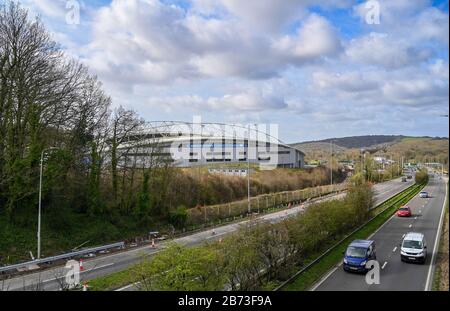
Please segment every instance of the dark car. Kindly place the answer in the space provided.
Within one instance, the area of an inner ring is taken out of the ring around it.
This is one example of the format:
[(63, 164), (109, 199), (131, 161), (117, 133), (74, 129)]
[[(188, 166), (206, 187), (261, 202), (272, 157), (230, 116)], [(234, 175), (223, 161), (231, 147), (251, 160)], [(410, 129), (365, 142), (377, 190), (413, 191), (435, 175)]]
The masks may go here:
[(345, 271), (360, 272), (367, 272), (369, 269), (366, 267), (367, 261), (376, 259), (375, 242), (371, 240), (354, 240), (347, 248), (346, 252), (344, 253), (343, 268)]

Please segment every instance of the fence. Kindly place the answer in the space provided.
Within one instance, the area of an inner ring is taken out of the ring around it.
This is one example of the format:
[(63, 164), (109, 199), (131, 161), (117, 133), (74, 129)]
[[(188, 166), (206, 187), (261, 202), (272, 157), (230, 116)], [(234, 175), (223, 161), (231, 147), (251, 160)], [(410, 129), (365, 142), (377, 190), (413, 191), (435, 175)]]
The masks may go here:
[[(250, 213), (257, 213), (264, 212), (273, 208), (279, 208), (287, 206), (289, 203), (298, 204), (309, 199), (326, 195), (332, 193), (343, 191), (347, 189), (347, 184), (342, 182), (341, 184), (321, 186), (298, 190), (267, 194), (257, 196), (250, 198)], [(187, 223), (188, 227), (194, 227), (199, 225), (218, 222), (244, 216), (248, 214), (248, 199), (239, 201), (217, 205), (192, 208), (188, 210), (188, 216)]]

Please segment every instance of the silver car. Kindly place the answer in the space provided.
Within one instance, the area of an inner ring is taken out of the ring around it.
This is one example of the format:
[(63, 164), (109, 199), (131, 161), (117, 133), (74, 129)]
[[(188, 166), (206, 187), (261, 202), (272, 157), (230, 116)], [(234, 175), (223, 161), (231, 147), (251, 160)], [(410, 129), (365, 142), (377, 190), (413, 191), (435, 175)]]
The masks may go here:
[(424, 191), (422, 191), (419, 193), (419, 197), (422, 198), (428, 198), (429, 197), (428, 192)]

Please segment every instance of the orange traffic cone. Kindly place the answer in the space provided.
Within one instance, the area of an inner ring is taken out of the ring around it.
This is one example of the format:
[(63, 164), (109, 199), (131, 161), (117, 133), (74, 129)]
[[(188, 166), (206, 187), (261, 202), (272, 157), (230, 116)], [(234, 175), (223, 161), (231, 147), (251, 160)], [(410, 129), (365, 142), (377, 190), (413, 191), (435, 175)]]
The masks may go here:
[(83, 263), (83, 259), (80, 259), (79, 262), (79, 267), (80, 271), (83, 271), (84, 270)]

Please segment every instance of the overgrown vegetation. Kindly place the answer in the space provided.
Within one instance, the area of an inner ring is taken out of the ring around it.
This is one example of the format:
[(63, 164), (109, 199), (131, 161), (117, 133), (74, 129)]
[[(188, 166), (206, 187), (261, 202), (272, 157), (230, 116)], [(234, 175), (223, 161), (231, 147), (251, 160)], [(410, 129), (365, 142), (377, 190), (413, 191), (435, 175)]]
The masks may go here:
[(423, 168), (416, 172), (415, 177), (416, 183), (423, 184), (427, 183), (429, 178), (428, 171), (426, 168)]
[[(137, 234), (160, 228), (169, 223), (180, 228), (187, 222), (187, 210), (194, 207), (224, 203), (242, 199), (247, 195), (246, 179), (213, 175), (203, 171), (176, 169), (165, 159), (158, 156), (158, 145), (153, 149), (146, 165), (138, 165), (134, 155), (138, 150), (121, 151), (119, 147), (135, 132), (142, 128), (143, 120), (134, 112), (123, 108), (111, 109), (111, 98), (103, 91), (101, 82), (83, 65), (65, 54), (47, 31), (39, 18), (34, 19), (15, 1), (3, 1), (0, 8), (0, 263), (9, 263), (28, 257), (28, 251), (35, 249), (39, 182), (41, 156), (43, 156), (43, 184), (42, 191), (43, 223), (42, 238), (44, 255), (65, 251), (85, 242), (89, 245), (129, 238)], [(271, 173), (258, 171), (252, 176), (251, 187), (252, 195), (316, 186), (328, 183), (330, 172), (325, 167), (307, 171), (295, 170), (279, 170)], [(345, 177), (336, 170), (335, 181), (340, 181)]]
[(445, 216), (442, 230), (441, 234), (439, 247), (437, 256), (433, 281), (432, 290), (437, 291), (449, 291), (449, 201), (447, 195), (445, 206)]
[[(325, 202), (309, 206), (305, 212), (285, 221), (276, 224), (264, 223), (254, 223), (227, 237), (221, 241), (192, 248), (176, 245), (172, 245), (150, 259), (144, 259), (142, 263), (128, 270), (129, 283), (139, 282), (140, 289), (147, 290), (161, 290), (165, 289), (178, 290), (220, 290), (227, 288), (234, 290), (253, 290), (266, 288), (273, 281), (287, 278), (296, 266), (302, 265), (307, 258), (345, 233), (353, 229), (368, 219), (373, 201), (372, 189), (368, 183), (351, 186), (345, 199)], [(115, 276), (109, 276), (89, 282), (93, 290), (108, 289), (119, 285), (113, 282)], [(103, 287), (107, 283), (107, 288)]]

